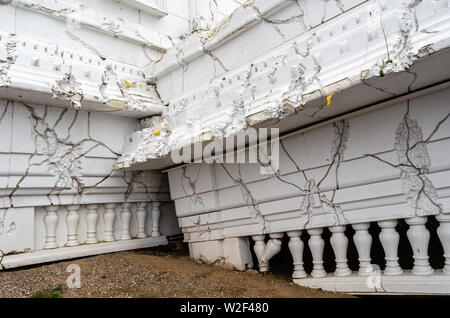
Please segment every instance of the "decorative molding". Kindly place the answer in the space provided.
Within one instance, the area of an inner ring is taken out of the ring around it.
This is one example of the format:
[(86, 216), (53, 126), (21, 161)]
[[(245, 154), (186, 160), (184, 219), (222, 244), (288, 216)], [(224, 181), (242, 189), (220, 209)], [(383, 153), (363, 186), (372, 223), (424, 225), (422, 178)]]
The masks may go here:
[[(88, 28), (95, 31), (104, 33), (116, 38), (122, 39), (160, 51), (165, 52), (170, 46), (170, 41), (168, 37), (157, 32), (142, 25), (127, 21), (120, 17), (110, 16), (91, 8), (82, 5), (74, 6), (73, 1), (61, 0), (57, 2), (50, 0), (45, 0), (37, 2), (32, 0), (13, 0), (10, 4), (41, 14), (54, 18), (61, 19), (74, 26)], [(142, 0), (129, 0), (129, 2), (145, 6)], [(155, 11), (157, 7), (153, 7)]]
[[(205, 48), (205, 43), (196, 35), (189, 36), (180, 44), (171, 49), (156, 65), (154, 75), (160, 96), (168, 105), (160, 121), (167, 128), (159, 136), (154, 136), (155, 127), (149, 127), (133, 135), (134, 145), (119, 160), (117, 168), (126, 168), (147, 163), (148, 168), (160, 158), (167, 158), (170, 152), (196, 142), (208, 142), (240, 132), (249, 126), (276, 124), (282, 131), (297, 129), (360, 107), (405, 94), (412, 89), (418, 89), (446, 79), (442, 73), (438, 79), (421, 75), (420, 65), (426, 61), (435, 61), (435, 66), (443, 62), (449, 53), (450, 42), (447, 35), (450, 29), (450, 8), (444, 0), (442, 8), (429, 1), (414, 4), (410, 10), (407, 3), (397, 1), (382, 2), (381, 8), (376, 1), (367, 1), (335, 16), (333, 20), (300, 29), (294, 23), (270, 16), (271, 22), (263, 20), (259, 27), (246, 30), (245, 34), (265, 38), (261, 33), (267, 32), (275, 25), (290, 34), (290, 39), (258, 44), (254, 52), (239, 51), (248, 36), (240, 35), (211, 51)], [(408, 21), (417, 21), (414, 29), (406, 35), (401, 26)], [(231, 17), (242, 12), (255, 12), (256, 1), (251, 8), (238, 8)], [(417, 67), (418, 80), (411, 84), (411, 75), (405, 72), (406, 67), (414, 72)], [(407, 39), (406, 52), (398, 52), (399, 43)], [(304, 12), (305, 20), (312, 20), (312, 11)], [(383, 66), (383, 62), (390, 57), (392, 61)], [(229, 52), (242, 52), (235, 55)], [(362, 102), (360, 96), (366, 96)]]
[(7, 65), (3, 72), (0, 71), (0, 92), (4, 98), (32, 103), (103, 112), (109, 112), (122, 116), (139, 117), (160, 114), (165, 108), (158, 96), (154, 86), (147, 84), (141, 68), (106, 59), (99, 52), (73, 51), (56, 45), (30, 39), (25, 37), (13, 36), (0, 31), (0, 52), (4, 52), (12, 58), (2, 58), (0, 54), (0, 66)]

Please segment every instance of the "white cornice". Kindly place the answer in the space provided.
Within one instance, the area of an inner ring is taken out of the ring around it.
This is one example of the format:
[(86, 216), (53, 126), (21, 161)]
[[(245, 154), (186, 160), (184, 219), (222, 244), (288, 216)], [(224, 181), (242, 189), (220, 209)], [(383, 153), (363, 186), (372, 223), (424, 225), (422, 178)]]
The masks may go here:
[(86, 110), (109, 112), (120, 115), (140, 118), (161, 113), (165, 107), (159, 98), (154, 86), (146, 83), (143, 71), (140, 67), (109, 60), (92, 52), (71, 50), (51, 44), (24, 37), (15, 36), (0, 32), (0, 65), (3, 69), (0, 73), (0, 92), (3, 98), (30, 103), (79, 108)]
[[(175, 59), (171, 49), (161, 61), (165, 66), (156, 69), (158, 90), (169, 106), (165, 115), (171, 126), (163, 136), (152, 136), (153, 129), (149, 128), (136, 135), (140, 142), (134, 141), (134, 145), (119, 161), (118, 167), (141, 166), (147, 161), (150, 168), (152, 161), (168, 155), (171, 151), (196, 142), (205, 142), (215, 138), (236, 133), (248, 126), (264, 125), (284, 118), (278, 126), (286, 131), (300, 128), (333, 116), (407, 93), (409, 89), (417, 89), (449, 79), (448, 69), (427, 74), (427, 69), (419, 65), (436, 65), (448, 63), (450, 23), (450, 7), (431, 1), (423, 1), (419, 4), (397, 1), (382, 2), (368, 1), (330, 20), (300, 34), (272, 49), (268, 49), (266, 43), (253, 43), (265, 54), (243, 53), (247, 62), (233, 61), (234, 56), (227, 56), (227, 61), (236, 63), (226, 70), (218, 66), (220, 61), (219, 50), (213, 52), (215, 59), (201, 59), (198, 47), (202, 43), (195, 39), (176, 49)], [(231, 42), (225, 43), (220, 49), (226, 47), (223, 52), (241, 52), (240, 35)], [(266, 28), (259, 27), (249, 30), (258, 39), (265, 37), (257, 32), (268, 32), (271, 26), (269, 22)], [(292, 34), (298, 26), (286, 23), (285, 32)], [(197, 56), (195, 62), (187, 63), (187, 57)], [(413, 82), (411, 72), (418, 72), (417, 80)], [(248, 41), (247, 35), (241, 41)], [(169, 69), (169, 73), (161, 75)]]
[(144, 45), (159, 51), (164, 52), (171, 46), (170, 40), (167, 36), (146, 27), (118, 17), (108, 15), (91, 8), (85, 7), (82, 5), (74, 6), (73, 2), (62, 0), (58, 2), (47, 0), (38, 2), (30, 0), (14, 0), (10, 3), (28, 10), (51, 17), (62, 20), (75, 25), (86, 28), (112, 36), (116, 38), (127, 40), (140, 45)]

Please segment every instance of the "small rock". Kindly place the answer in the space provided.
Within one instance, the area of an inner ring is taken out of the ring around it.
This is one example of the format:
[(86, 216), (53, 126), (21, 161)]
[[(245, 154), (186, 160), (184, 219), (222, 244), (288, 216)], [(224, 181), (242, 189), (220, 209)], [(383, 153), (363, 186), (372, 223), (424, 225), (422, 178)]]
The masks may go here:
[(247, 269), (246, 272), (252, 274), (258, 274), (259, 272), (257, 270), (253, 269)]

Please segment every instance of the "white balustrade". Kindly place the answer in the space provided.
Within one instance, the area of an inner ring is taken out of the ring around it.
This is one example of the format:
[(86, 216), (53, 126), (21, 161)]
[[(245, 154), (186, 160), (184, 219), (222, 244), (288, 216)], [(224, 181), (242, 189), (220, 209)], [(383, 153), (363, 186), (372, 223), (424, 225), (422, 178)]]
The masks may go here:
[(68, 212), (66, 216), (67, 232), (67, 241), (66, 246), (70, 247), (79, 245), (78, 238), (78, 233), (79, 217), (80, 219), (79, 212), (79, 205), (68, 205), (67, 208)]
[(44, 220), (44, 224), (46, 232), (44, 249), (50, 249), (57, 248), (58, 246), (56, 242), (56, 229), (58, 218), (58, 216), (56, 212), (58, 210), (58, 206), (57, 206), (51, 205), (53, 206), (46, 206), (45, 209), (46, 213), (43, 220)]
[(268, 271), (268, 264), (263, 261), (262, 258), (265, 248), (265, 235), (254, 235), (252, 237), (255, 242), (254, 247), (254, 251), (256, 255), (259, 262), (258, 267), (259, 265), (259, 270), (262, 272)]
[(122, 233), (120, 237), (120, 240), (127, 240), (131, 239), (130, 230), (131, 211), (130, 209), (131, 203), (122, 203), (121, 205), (122, 209), (120, 213), (122, 225)]
[[(59, 207), (53, 205), (44, 207), (46, 212), (43, 218), (45, 230), (45, 238), (44, 249), (50, 249), (57, 248), (56, 237), (58, 222), (58, 216), (57, 211)], [(69, 247), (80, 245), (78, 237), (80, 218), (80, 205), (75, 204), (65, 206), (67, 213), (65, 218), (67, 230), (67, 241), (65, 245)], [(99, 242), (97, 230), (99, 218), (98, 204), (88, 204), (86, 207), (86, 244), (95, 244)], [(103, 241), (107, 242), (111, 242), (116, 240), (114, 233), (115, 219), (115, 211), (116, 203), (107, 203), (102, 205), (104, 206), (103, 221)], [(122, 226), (121, 231), (120, 240), (127, 240), (131, 239), (130, 224), (132, 214), (130, 208), (132, 203), (121, 203), (121, 208), (120, 217)], [(147, 212), (146, 207), (149, 202), (138, 202), (136, 211), (137, 227), (137, 233), (136, 238), (139, 239), (147, 238), (146, 224)], [(161, 202), (155, 201), (151, 203), (152, 224), (151, 237), (160, 237), (161, 235), (159, 228), (160, 215), (161, 213), (160, 208)]]
[(93, 204), (88, 204), (87, 207), (86, 221), (87, 225), (87, 238), (86, 243), (89, 244), (93, 244), (98, 243), (97, 234), (98, 210), (97, 212), (98, 206), (99, 205)]
[(441, 214), (435, 217), (440, 222), (440, 224), (437, 230), (437, 233), (443, 248), (444, 253), (445, 263), (443, 270), (443, 272), (450, 275), (450, 214)]
[(351, 225), (355, 231), (353, 238), (358, 253), (359, 269), (358, 274), (362, 276), (366, 276), (372, 273), (371, 261), (370, 252), (371, 252), (372, 238), (368, 231), (370, 227), (370, 223), (359, 223)]
[(382, 229), (379, 237), (385, 253), (386, 267), (384, 271), (384, 275), (400, 275), (403, 271), (399, 265), (398, 260), (398, 246), (400, 238), (395, 228), (397, 224), (397, 220), (388, 220), (386, 221), (379, 221), (378, 224)]
[(304, 244), (300, 237), (302, 232), (303, 231), (291, 231), (286, 233), (290, 239), (288, 244), (293, 260), (294, 270), (292, 276), (295, 280), (296, 279), (307, 277), (306, 273), (303, 266), (303, 258)]
[(152, 237), (156, 237), (161, 236), (161, 234), (159, 230), (159, 226), (160, 214), (161, 213), (160, 208), (161, 202), (156, 201), (152, 201), (154, 202), (151, 202), (152, 209), (151, 207), (152, 225), (152, 230), (151, 235)]
[(310, 236), (308, 243), (309, 248), (310, 248), (313, 260), (313, 270), (311, 274), (315, 278), (327, 276), (323, 266), (323, 254), (325, 243), (321, 236), (323, 229), (321, 228), (316, 228), (307, 230), (307, 231)]
[(146, 230), (145, 232), (146, 219), (147, 211), (146, 210), (147, 202), (141, 202), (137, 204), (136, 219), (137, 217), (137, 238), (143, 238), (147, 237)]
[[(310, 278), (304, 268), (304, 243), (301, 237), (303, 229), (286, 231), (289, 238), (288, 246), (292, 257), (294, 270), (292, 276), (296, 283), (309, 287), (319, 287), (336, 291), (365, 291), (369, 288), (377, 292), (396, 292), (405, 286), (405, 290), (425, 290), (429, 292), (435, 285), (442, 289), (447, 290), (446, 283), (450, 274), (450, 214), (438, 214), (436, 218), (440, 223), (436, 231), (443, 248), (445, 263), (441, 271), (434, 275), (435, 270), (430, 266), (428, 251), (431, 234), (426, 227), (427, 217), (422, 216), (406, 218), (405, 222), (409, 227), (405, 236), (411, 245), (413, 252), (414, 265), (411, 271), (403, 271), (399, 264), (398, 247), (399, 249), (400, 235), (396, 229), (398, 220), (385, 220), (377, 222), (381, 229), (379, 237), (385, 256), (386, 265), (383, 273), (378, 272), (379, 265), (372, 263), (371, 254), (373, 247), (373, 239), (369, 231), (371, 223), (365, 222), (351, 224), (354, 230), (353, 241), (357, 249), (359, 265), (358, 276), (353, 275), (348, 265), (347, 255), (349, 242), (345, 233), (346, 225), (339, 225), (327, 226), (331, 233), (330, 242), (335, 256), (336, 268), (334, 272), (335, 279), (331, 281), (324, 268), (324, 261), (323, 257), (325, 242), (322, 236), (323, 228), (306, 229), (309, 235), (308, 245), (311, 252), (313, 267)], [(269, 234), (270, 239), (265, 243), (266, 235), (253, 235), (254, 245), (254, 250), (259, 262), (259, 270), (266, 273), (269, 269), (269, 260), (281, 250), (283, 232)], [(408, 282), (408, 276), (423, 276), (423, 278), (417, 277)], [(359, 290), (360, 286), (368, 286)], [(425, 280), (430, 276), (430, 281)]]
[(330, 241), (332, 247), (335, 255), (336, 267), (335, 276), (347, 276), (351, 274), (351, 271), (348, 266), (347, 261), (347, 254), (348, 240), (344, 233), (346, 228), (345, 226), (341, 225), (337, 226), (333, 226), (329, 228), (332, 234)]
[(115, 203), (107, 203), (109, 204), (104, 204), (104, 206), (105, 210), (103, 215), (104, 221), (104, 236), (103, 240), (107, 242), (114, 241), (115, 241), (114, 232), (114, 224), (115, 216), (114, 209), (116, 205)]
[(413, 251), (414, 265), (412, 271), (413, 274), (418, 275), (428, 275), (433, 273), (433, 269), (431, 267), (429, 263), (428, 250), (428, 246), (430, 238), (430, 234), (425, 225), (428, 217), (413, 217), (413, 218), (404, 219), (409, 226), (409, 228), (407, 232), (407, 236), (411, 245)]

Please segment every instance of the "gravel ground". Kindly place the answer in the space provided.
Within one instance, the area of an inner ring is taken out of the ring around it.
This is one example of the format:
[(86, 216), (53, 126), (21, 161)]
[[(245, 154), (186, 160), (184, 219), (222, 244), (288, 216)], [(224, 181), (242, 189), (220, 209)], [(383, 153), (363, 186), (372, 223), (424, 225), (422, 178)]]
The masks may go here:
[[(140, 250), (107, 254), (34, 266), (18, 269), (0, 271), (0, 297), (253, 297), (351, 297), (346, 295), (301, 287), (292, 283), (289, 278), (269, 274), (263, 275), (254, 270), (239, 272), (217, 266), (202, 264), (190, 259), (183, 248), (175, 248), (171, 246)], [(81, 288), (66, 288), (66, 281), (70, 274), (66, 269), (71, 264), (77, 264), (81, 270)]]

